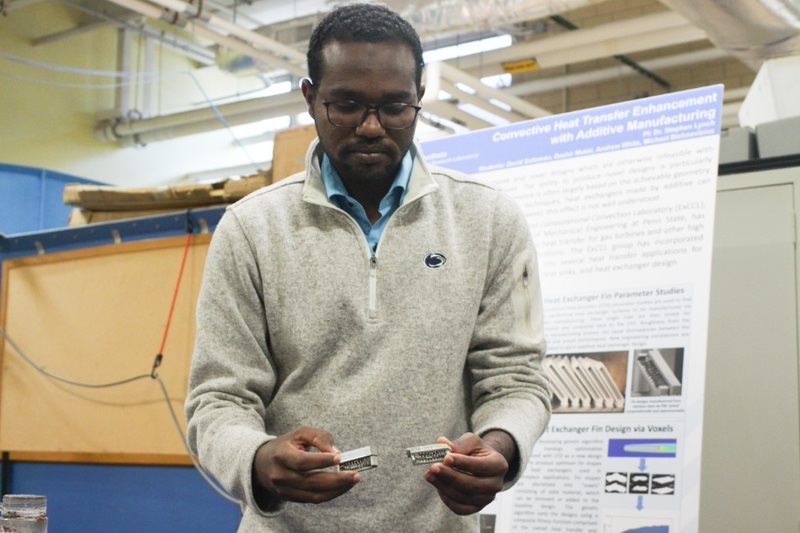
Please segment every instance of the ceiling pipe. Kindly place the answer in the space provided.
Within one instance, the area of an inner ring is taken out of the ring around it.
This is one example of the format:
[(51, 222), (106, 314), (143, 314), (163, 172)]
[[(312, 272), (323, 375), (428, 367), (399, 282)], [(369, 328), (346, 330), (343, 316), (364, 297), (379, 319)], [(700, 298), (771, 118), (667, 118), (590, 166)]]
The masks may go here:
[(163, 30), (150, 27), (143, 22), (135, 23), (136, 19), (142, 19), (141, 13), (135, 13), (131, 18), (123, 17), (118, 19), (70, 0), (59, 0), (57, 1), (72, 8), (104, 21), (120, 29), (128, 29), (146, 37), (153, 39), (161, 45), (191, 59), (196, 62), (207, 66), (216, 64), (216, 56), (214, 51), (174, 34), (166, 34)]
[[(260, 112), (267, 110), (275, 110), (279, 112), (270, 114), (264, 118), (289, 114), (288, 109), (292, 109), (296, 106), (300, 106), (298, 113), (306, 110), (306, 105), (298, 90), (293, 92), (274, 96), (258, 98), (217, 106), (216, 110), (210, 108), (206, 108), (150, 118), (136, 121), (116, 119), (102, 121), (95, 127), (95, 137), (101, 140), (137, 144), (136, 138), (143, 139), (145, 134), (163, 130), (179, 131), (175, 128), (193, 124), (203, 123), (208, 128), (202, 131), (209, 131), (223, 127), (218, 118), (217, 112), (222, 115), (230, 125), (233, 121), (238, 124), (262, 120)], [(245, 117), (249, 119), (244, 122), (236, 122), (233, 117)]]
[(203, 0), (204, 5), (212, 9), (217, 13), (223, 13), (231, 19), (238, 21), (240, 23), (246, 23), (250, 29), (262, 26), (263, 24), (257, 20), (254, 19), (244, 12), (243, 8), (246, 4), (234, 2), (233, 8), (223, 5), (223, 3), (215, 0)]
[[(114, 140), (124, 147), (142, 146), (179, 137), (223, 129), (223, 125), (216, 117), (210, 118), (199, 110), (128, 123), (119, 123), (107, 122), (95, 133), (106, 140)], [(218, 109), (224, 113), (226, 123), (231, 127), (260, 121), (285, 115), (297, 115), (307, 110), (305, 102), (295, 97), (291, 102), (277, 96), (236, 103), (239, 104), (250, 103), (236, 107), (222, 106)], [(480, 129), (492, 125), (459, 109), (451, 102), (437, 101), (425, 103), (424, 110), (461, 124), (471, 129)]]
[(181, 14), (186, 14), (188, 19), (194, 21), (198, 20), (229, 33), (258, 48), (265, 49), (276, 55), (284, 57), (290, 61), (304, 63), (306, 58), (304, 54), (280, 42), (253, 31), (244, 28), (234, 23), (228, 21), (214, 14), (205, 12), (200, 7), (202, 3), (197, 6), (178, 0), (149, 0), (154, 3)]
[[(240, 23), (243, 17), (251, 28), (269, 26), (281, 25), (285, 23), (293, 23), (299, 19), (318, 20), (333, 8), (331, 0), (256, 1), (238, 2), (234, 0), (203, 0), (205, 4), (218, 8), (223, 1), (230, 6), (235, 6), (235, 16), (230, 17)], [(230, 7), (226, 7), (228, 14), (234, 15)]]
[(424, 38), (430, 35), (449, 32), (460, 33), (485, 30), (500, 25), (545, 18), (552, 15), (604, 2), (604, 0), (391, 0), (386, 2), (407, 19)]
[[(180, 23), (185, 25), (186, 29), (198, 36), (207, 38), (221, 45), (248, 56), (277, 70), (285, 70), (300, 76), (306, 75), (305, 68), (258, 49), (252, 45), (245, 42), (220, 33), (203, 25), (203, 21), (199, 19), (181, 19)], [(113, 3), (141, 14), (149, 18), (171, 22), (173, 18), (167, 8), (155, 6), (141, 0), (107, 0)]]
[[(99, 139), (115, 141), (124, 146), (142, 145), (181, 136), (219, 129), (223, 126), (217, 118), (217, 112), (221, 114), (229, 125), (243, 124), (287, 114), (299, 113), (306, 110), (306, 104), (296, 90), (290, 93), (221, 105), (216, 110), (207, 108), (133, 121), (116, 119), (103, 121), (96, 126), (95, 134)], [(454, 89), (453, 83), (458, 82), (476, 89), (476, 97), (465, 96), (464, 100), (473, 100), (480, 103), (482, 107), (500, 116), (507, 114), (479, 99), (494, 98), (505, 103), (523, 115), (517, 116), (509, 113), (509, 119), (519, 120), (523, 118), (550, 115), (546, 110), (511, 95), (507, 95), (498, 90), (487, 87), (478, 80), (467, 75), (448, 65), (437, 63), (426, 73), (428, 82), (432, 83), (431, 72), (442, 72), (445, 88)], [(423, 104), (426, 111), (465, 125), (471, 129), (479, 129), (492, 125), (456, 107), (453, 103), (430, 99)]]
[[(124, 121), (105, 121), (98, 125), (95, 133), (99, 139), (115, 141), (125, 147), (145, 145), (178, 137), (222, 129), (223, 125), (214, 114), (213, 110), (203, 109), (130, 122)], [(306, 104), (296, 92), (272, 97), (260, 98), (221, 106), (217, 109), (225, 118), (226, 123), (231, 127), (255, 122), (284, 115), (295, 115), (307, 110)], [(431, 101), (424, 104), (424, 110), (472, 129), (480, 129), (492, 125), (459, 109), (452, 102), (442, 101)]]
[(723, 49), (735, 55), (755, 69), (766, 59), (800, 54), (800, 2), (794, 0), (662, 0), (662, 2), (691, 21), (698, 27), (705, 30), (710, 40)]
[[(121, 137), (118, 142), (122, 147), (142, 146), (179, 137), (219, 130), (224, 126), (217, 119), (210, 119), (201, 121), (181, 124), (148, 131), (138, 134)], [(229, 127), (233, 127), (287, 115), (296, 115), (307, 110), (305, 103), (298, 102), (289, 105), (261, 108), (255, 111), (225, 117), (226, 122)]]

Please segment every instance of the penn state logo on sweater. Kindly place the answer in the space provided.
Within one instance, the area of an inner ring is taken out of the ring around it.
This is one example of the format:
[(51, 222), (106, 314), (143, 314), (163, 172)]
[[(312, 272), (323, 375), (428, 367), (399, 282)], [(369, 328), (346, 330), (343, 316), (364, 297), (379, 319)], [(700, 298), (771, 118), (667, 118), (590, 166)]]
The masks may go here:
[(446, 258), (443, 254), (434, 252), (430, 252), (424, 257), (424, 262), (427, 267), (435, 269), (443, 266), (446, 262)]

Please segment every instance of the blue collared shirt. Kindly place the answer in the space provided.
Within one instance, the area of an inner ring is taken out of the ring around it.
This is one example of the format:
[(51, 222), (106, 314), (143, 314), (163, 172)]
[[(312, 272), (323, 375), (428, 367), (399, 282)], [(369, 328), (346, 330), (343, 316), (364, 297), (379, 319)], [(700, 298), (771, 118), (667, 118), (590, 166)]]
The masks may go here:
[(331, 202), (349, 214), (359, 225), (368, 241), (371, 252), (374, 256), (381, 235), (390, 218), (401, 204), (406, 193), (413, 165), (413, 158), (409, 152), (402, 160), (398, 172), (387, 193), (379, 204), (378, 210), (381, 216), (374, 225), (370, 222), (365, 210), (361, 204), (348, 193), (340, 177), (328, 158), (324, 153), (321, 169), (321, 173), (327, 196)]

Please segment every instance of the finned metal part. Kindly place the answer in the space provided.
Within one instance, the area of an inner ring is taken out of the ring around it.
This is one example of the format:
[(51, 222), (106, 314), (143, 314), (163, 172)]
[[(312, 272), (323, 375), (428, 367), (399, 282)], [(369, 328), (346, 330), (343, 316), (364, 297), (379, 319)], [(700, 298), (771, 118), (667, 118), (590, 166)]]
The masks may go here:
[(428, 464), (442, 462), (447, 455), (452, 452), (450, 446), (443, 444), (434, 444), (432, 445), (427, 445), (414, 447), (406, 449), (406, 454), (411, 460), (414, 465), (422, 464)]
[(378, 467), (377, 455), (372, 455), (371, 448), (369, 446), (340, 453), (340, 462), (335, 468), (336, 471), (362, 471)]

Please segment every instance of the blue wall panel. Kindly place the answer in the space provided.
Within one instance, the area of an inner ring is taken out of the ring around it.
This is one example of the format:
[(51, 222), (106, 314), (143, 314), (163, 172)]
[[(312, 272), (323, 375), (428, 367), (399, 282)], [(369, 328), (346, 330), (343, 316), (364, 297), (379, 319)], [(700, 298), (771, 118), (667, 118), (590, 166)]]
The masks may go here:
[(63, 188), (70, 183), (98, 184), (98, 182), (46, 170), (20, 166), (0, 164), (0, 234), (10, 234), (44, 230), (53, 228), (66, 227), (72, 206), (63, 205)]
[(14, 171), (4, 166), (0, 170), (0, 233), (15, 233), (39, 229), (39, 220), (41, 208), (41, 172), (33, 169)]
[(48, 496), (49, 533), (143, 533), (171, 533), (175, 532), (212, 533), (236, 532), (241, 515), (239, 508), (223, 499), (210, 489), (192, 467), (94, 465), (37, 463), (12, 463), (10, 477), (10, 492), (21, 494), (42, 494)]

